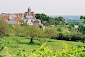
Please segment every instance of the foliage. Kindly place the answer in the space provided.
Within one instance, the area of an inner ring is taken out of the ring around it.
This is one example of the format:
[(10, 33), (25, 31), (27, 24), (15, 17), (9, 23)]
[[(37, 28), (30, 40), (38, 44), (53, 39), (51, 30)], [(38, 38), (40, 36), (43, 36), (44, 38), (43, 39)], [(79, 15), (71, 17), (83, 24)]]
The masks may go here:
[(80, 19), (85, 19), (85, 17), (84, 16), (80, 16)]
[(84, 24), (80, 24), (78, 30), (84, 34), (85, 34), (85, 25)]
[(45, 34), (46, 36), (44, 37), (49, 38), (49, 42), (50, 40), (50, 38), (54, 38), (58, 37), (58, 33), (56, 29), (57, 28), (52, 27), (48, 27), (44, 29), (44, 33), (47, 33)]
[(70, 30), (68, 27), (64, 27), (63, 25), (63, 27), (59, 26), (57, 26), (57, 30), (59, 31), (59, 37), (56, 39), (63, 40), (67, 40), (74, 41), (79, 40), (83, 40), (83, 36), (81, 32), (77, 31), (76, 30), (71, 28)]
[(74, 29), (75, 25), (74, 23), (70, 23), (69, 26), (69, 28), (73, 27)]
[(14, 23), (13, 28), (15, 31), (15, 35), (20, 36), (27, 36), (26, 31), (27, 33), (26, 28), (27, 27), (22, 26), (19, 24), (15, 24)]
[[(27, 36), (27, 37), (18, 37), (19, 36), (11, 35), (7, 37), (2, 38), (2, 40), (0, 41), (0, 44), (2, 42), (6, 47), (4, 47), (5, 49), (3, 49), (3, 51), (1, 52), (1, 56), (4, 56), (4, 57), (23, 57), (25, 55), (26, 57), (29, 57), (31, 54), (30, 53), (36, 49), (36, 52), (41, 45), (40, 45), (40, 41), (39, 42), (37, 38), (35, 38), (32, 40), (35, 42), (34, 44), (30, 44), (29, 42), (30, 42), (30, 37)], [(48, 51), (51, 50), (53, 53), (54, 54), (54, 51), (59, 50), (59, 49), (62, 49), (64, 44), (63, 43), (66, 42), (68, 44), (68, 48), (70, 49), (73, 46), (76, 47), (78, 44), (79, 46), (85, 46), (85, 43), (82, 43), (82, 42), (74, 42), (74, 41), (54, 40), (54, 39), (50, 39), (51, 40), (51, 42), (47, 42), (47, 44), (45, 46), (44, 49), (47, 46), (48, 46), (47, 49), (50, 49)], [(16, 38), (19, 40), (19, 42), (16, 42), (14, 39), (16, 39)], [(48, 38), (44, 38), (44, 40), (48, 41), (49, 39)], [(17, 44), (18, 44), (18, 47), (17, 47)], [(1, 45), (0, 45), (1, 48)], [(35, 52), (32, 52), (35, 53)], [(4, 40), (6, 40), (4, 41)], [(41, 41), (43, 41), (41, 40)], [(8, 47), (6, 48), (6, 47)], [(39, 38), (40, 39), (40, 38)], [(41, 38), (42, 39), (42, 38)], [(2, 41), (3, 41), (3, 42)], [(45, 42), (44, 42), (45, 43)], [(22, 56), (21, 56), (22, 55)]]
[(85, 53), (84, 49), (85, 51), (85, 48), (81, 47), (73, 47), (70, 49), (67, 48), (69, 47), (65, 44), (64, 43), (64, 48), (60, 50), (58, 50), (55, 52), (54, 52), (48, 48), (46, 48), (42, 46), (37, 50), (34, 50), (31, 55), (31, 57), (84, 57), (85, 56), (84, 52)]
[(42, 30), (39, 30), (41, 29), (34, 25), (31, 26), (31, 24), (28, 29), (29, 30), (28, 33), (31, 38), (31, 39), (30, 43), (34, 43), (33, 40), (35, 37), (42, 38), (43, 36), (44, 35)]
[(50, 25), (54, 25), (65, 24), (65, 21), (63, 17), (59, 16), (58, 18), (56, 17), (54, 18), (50, 17), (43, 13), (41, 14), (37, 13), (35, 17), (38, 19), (39, 19), (43, 22), (41, 23), (47, 26)]
[(83, 40), (83, 36), (82, 33), (75, 31), (71, 33), (71, 40), (75, 41), (76, 40)]
[(19, 22), (22, 24), (24, 23), (24, 20), (21, 19)]
[(0, 37), (7, 36), (9, 35), (10, 31), (10, 30), (9, 26), (7, 22), (1, 19), (0, 20)]
[(50, 47), (45, 47), (44, 44), (38, 49), (33, 50), (31, 54), (29, 55), (26, 53), (22, 53), (24, 54), (20, 53), (21, 54), (17, 56), (21, 57), (25, 56), (23, 57), (84, 57), (85, 55), (85, 48), (83, 47), (78, 47), (80, 46), (74, 47), (74, 46), (70, 48), (72, 49), (68, 49), (68, 45), (65, 43), (64, 42), (64, 47), (62, 49), (56, 50), (54, 53), (53, 51), (48, 48)]

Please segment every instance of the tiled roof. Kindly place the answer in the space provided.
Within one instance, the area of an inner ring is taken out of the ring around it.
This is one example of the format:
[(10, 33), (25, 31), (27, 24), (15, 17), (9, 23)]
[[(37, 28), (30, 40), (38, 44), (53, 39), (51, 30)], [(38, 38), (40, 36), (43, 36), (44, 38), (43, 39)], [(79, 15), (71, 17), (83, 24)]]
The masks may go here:
[(5, 13), (0, 13), (3, 14), (7, 14)]
[(3, 19), (9, 19), (9, 15), (8, 17), (3, 17)]
[(20, 13), (18, 14), (22, 16), (22, 13)]
[(15, 19), (16, 21), (20, 21), (21, 18), (17, 17)]

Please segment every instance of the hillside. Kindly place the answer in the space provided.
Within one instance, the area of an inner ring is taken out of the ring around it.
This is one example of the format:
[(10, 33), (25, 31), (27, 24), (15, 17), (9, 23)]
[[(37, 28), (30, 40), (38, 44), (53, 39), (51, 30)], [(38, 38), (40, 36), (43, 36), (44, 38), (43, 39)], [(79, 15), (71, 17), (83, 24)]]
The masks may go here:
[[(12, 55), (16, 55), (16, 54), (20, 52), (18, 51), (23, 51), (23, 49), (25, 53), (29, 53), (30, 54), (34, 49), (38, 49), (42, 44), (41, 45), (40, 40), (39, 42), (37, 38), (35, 39), (34, 40), (35, 43), (33, 44), (28, 43), (30, 42), (30, 37), (19, 37), (12, 35), (11, 35), (7, 37), (2, 38), (4, 39), (3, 44), (7, 47), (2, 51), (3, 52), (1, 53), (6, 55), (8, 53)], [(44, 46), (48, 47), (46, 46), (50, 47), (48, 48), (55, 51), (56, 50), (63, 48), (64, 44), (64, 43), (68, 43), (67, 44), (69, 48), (70, 49), (73, 45), (74, 47), (79, 46), (84, 46), (85, 48), (85, 43), (79, 42), (70, 41), (60, 40), (54, 40), (52, 38), (50, 42), (46, 42), (48, 43)], [(44, 42), (42, 43), (44, 43), (50, 39), (46, 39), (46, 41), (41, 40)], [(16, 41), (16, 39), (17, 39), (17, 40)], [(0, 40), (0, 42), (1, 42), (1, 41)]]

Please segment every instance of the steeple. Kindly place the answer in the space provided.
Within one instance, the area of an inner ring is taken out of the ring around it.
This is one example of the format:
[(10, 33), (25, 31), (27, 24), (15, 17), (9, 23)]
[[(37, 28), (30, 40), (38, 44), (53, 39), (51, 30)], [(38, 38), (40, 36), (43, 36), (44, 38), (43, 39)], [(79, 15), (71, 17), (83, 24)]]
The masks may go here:
[(28, 9), (29, 10), (31, 10), (30, 6)]
[(28, 15), (31, 15), (31, 8), (29, 6), (28, 11)]

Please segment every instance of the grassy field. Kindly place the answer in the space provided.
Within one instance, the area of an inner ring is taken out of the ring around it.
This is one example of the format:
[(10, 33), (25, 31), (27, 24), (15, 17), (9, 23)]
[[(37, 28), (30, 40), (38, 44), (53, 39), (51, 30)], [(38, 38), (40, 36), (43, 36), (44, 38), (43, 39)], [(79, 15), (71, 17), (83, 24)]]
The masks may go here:
[[(17, 54), (17, 52), (19, 52), (21, 50), (25, 50), (26, 54), (28, 51), (29, 54), (35, 49), (39, 48), (41, 46), (40, 41), (39, 41), (36, 39), (32, 40), (36, 43), (32, 44), (28, 43), (30, 42), (30, 37), (19, 37), (12, 35), (8, 36), (10, 37), (4, 37), (3, 39), (5, 40), (4, 43), (7, 47), (9, 52), (12, 54)], [(81, 46), (85, 46), (85, 43), (79, 42), (68, 41), (60, 40), (54, 40), (52, 38), (50, 42), (46, 42), (48, 43), (44, 46), (49, 46), (50, 49), (55, 50), (62, 48), (63, 48), (63, 44), (66, 43), (67, 43), (67, 44), (69, 48), (73, 46), (79, 46), (77, 45)], [(46, 39), (46, 41), (48, 40), (50, 39)], [(7, 52), (6, 50), (5, 52)], [(16, 39), (17, 39), (17, 40), (16, 41)]]

